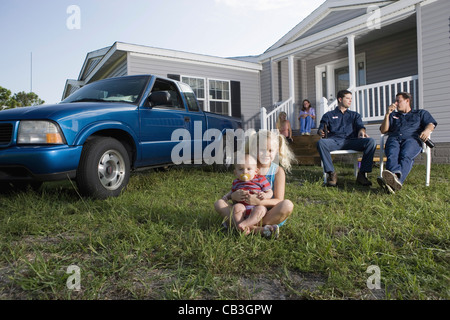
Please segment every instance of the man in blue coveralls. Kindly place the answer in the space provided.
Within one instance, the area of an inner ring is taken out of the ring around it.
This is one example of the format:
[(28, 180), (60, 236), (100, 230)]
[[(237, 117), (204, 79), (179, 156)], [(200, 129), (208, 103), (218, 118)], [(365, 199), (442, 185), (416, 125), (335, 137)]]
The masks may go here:
[(382, 179), (378, 178), (378, 184), (389, 192), (394, 193), (402, 188), (403, 183), (411, 170), (415, 158), (422, 152), (422, 143), (428, 140), (437, 123), (428, 111), (422, 109), (416, 110), (411, 110), (411, 102), (412, 98), (410, 94), (405, 92), (401, 92), (396, 95), (396, 101), (388, 108), (380, 128), (381, 133), (389, 135), (385, 145), (385, 153), (387, 158), (386, 169), (382, 173)]
[(367, 179), (367, 173), (372, 172), (373, 158), (376, 148), (376, 141), (368, 136), (359, 113), (349, 110), (352, 100), (352, 93), (347, 90), (340, 90), (337, 95), (338, 105), (335, 109), (324, 114), (320, 122), (318, 133), (322, 138), (317, 142), (317, 147), (323, 163), (324, 171), (328, 174), (327, 183), (328, 186), (336, 186), (337, 182), (337, 175), (334, 168), (330, 152), (336, 150), (355, 150), (363, 152), (360, 170), (357, 176), (356, 182), (364, 186), (369, 186), (373, 184)]

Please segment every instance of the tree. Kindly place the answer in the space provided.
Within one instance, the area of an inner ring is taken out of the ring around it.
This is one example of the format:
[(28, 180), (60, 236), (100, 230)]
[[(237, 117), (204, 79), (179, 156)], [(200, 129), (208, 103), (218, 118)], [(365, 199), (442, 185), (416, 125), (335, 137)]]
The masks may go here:
[(11, 91), (7, 89), (0, 86), (0, 107), (7, 106), (11, 98)]
[(28, 93), (26, 93), (22, 91), (15, 94), (14, 93), (13, 99), (18, 102), (19, 106), (19, 107), (40, 105), (46, 102), (42, 100), (41, 100), (36, 93), (32, 92)]
[(11, 91), (7, 89), (0, 86), (0, 109), (8, 109), (18, 107), (31, 106), (40, 105), (45, 103), (45, 101), (41, 100), (36, 93), (32, 92), (28, 93), (22, 92), (15, 93), (12, 97), (11, 95)]

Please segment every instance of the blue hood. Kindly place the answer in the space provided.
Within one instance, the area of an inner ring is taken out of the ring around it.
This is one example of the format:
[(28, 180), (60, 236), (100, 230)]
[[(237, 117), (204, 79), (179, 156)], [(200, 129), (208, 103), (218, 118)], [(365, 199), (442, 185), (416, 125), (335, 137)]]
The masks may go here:
[(132, 110), (137, 109), (137, 105), (122, 103), (105, 103), (81, 102), (79, 103), (65, 103), (49, 105), (45, 105), (26, 107), (21, 107), (0, 111), (0, 121), (24, 120), (37, 119), (50, 119), (55, 121), (71, 118), (76, 118), (83, 117), (88, 113), (90, 117), (116, 111)]

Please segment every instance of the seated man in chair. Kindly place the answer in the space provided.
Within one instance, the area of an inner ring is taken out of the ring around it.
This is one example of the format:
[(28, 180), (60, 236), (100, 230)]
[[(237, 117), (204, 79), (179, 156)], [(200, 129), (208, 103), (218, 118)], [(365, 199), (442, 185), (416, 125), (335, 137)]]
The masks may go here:
[(320, 122), (318, 133), (323, 139), (320, 139), (317, 144), (317, 148), (323, 162), (324, 172), (328, 173), (327, 186), (336, 186), (337, 182), (337, 175), (334, 169), (330, 152), (337, 150), (354, 150), (363, 152), (363, 155), (359, 172), (356, 179), (357, 183), (367, 186), (373, 185), (367, 178), (367, 173), (372, 172), (374, 154), (376, 149), (376, 144), (375, 140), (367, 135), (360, 114), (354, 111), (349, 110), (352, 100), (352, 93), (347, 90), (340, 90), (337, 95), (338, 105), (335, 109), (324, 114)]
[(389, 135), (385, 145), (385, 153), (387, 158), (386, 169), (382, 173), (382, 177), (377, 180), (381, 187), (391, 193), (400, 190), (406, 178), (410, 172), (415, 159), (422, 151), (422, 143), (428, 140), (437, 123), (428, 111), (422, 109), (418, 110), (412, 110), (411, 105), (411, 95), (405, 92), (401, 92), (396, 95), (396, 102), (389, 106), (380, 128), (381, 133)]

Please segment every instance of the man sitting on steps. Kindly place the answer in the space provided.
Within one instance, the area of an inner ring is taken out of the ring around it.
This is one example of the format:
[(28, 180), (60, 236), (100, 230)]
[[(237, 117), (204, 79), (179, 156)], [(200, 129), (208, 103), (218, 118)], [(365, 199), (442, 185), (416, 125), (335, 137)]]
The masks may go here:
[(357, 176), (356, 182), (364, 186), (369, 186), (373, 184), (367, 178), (367, 173), (372, 172), (373, 158), (376, 148), (376, 144), (375, 140), (367, 135), (366, 130), (362, 122), (361, 115), (354, 111), (349, 110), (352, 100), (352, 93), (347, 90), (340, 90), (337, 95), (338, 105), (335, 109), (324, 114), (321, 120), (317, 133), (322, 137), (317, 144), (317, 148), (324, 166), (324, 171), (328, 173), (327, 186), (336, 186), (337, 182), (337, 175), (334, 168), (330, 152), (337, 150), (354, 150), (363, 152), (360, 170)]

